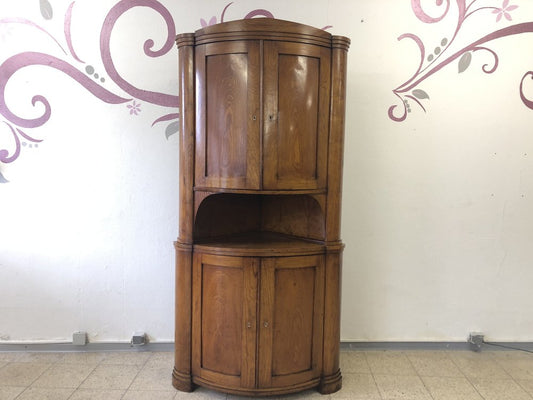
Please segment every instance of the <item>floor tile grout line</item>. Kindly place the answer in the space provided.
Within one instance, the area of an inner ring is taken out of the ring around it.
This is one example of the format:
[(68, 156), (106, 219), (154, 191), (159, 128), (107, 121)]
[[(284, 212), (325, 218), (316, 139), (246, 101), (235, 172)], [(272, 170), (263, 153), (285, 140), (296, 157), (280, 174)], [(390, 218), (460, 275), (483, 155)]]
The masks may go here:
[(507, 374), (509, 378), (501, 378), (498, 380), (510, 380), (518, 386), (527, 395), (531, 398), (533, 398), (533, 395), (531, 394), (520, 384), (518, 379), (513, 376), (499, 361), (498, 363), (498, 359), (493, 356), (495, 355), (491, 355), (491, 359)]
[(520, 388), (532, 399), (533, 399), (533, 394), (529, 392), (526, 388), (521, 385), (519, 381), (515, 381)]
[[(78, 389), (80, 389), (83, 384), (96, 369), (102, 362), (105, 358), (104, 358), (98, 362), (87, 375), (78, 385), (67, 399), (68, 400), (72, 398)], [(83, 365), (82, 363), (81, 365)]]
[(155, 353), (150, 353), (150, 355), (144, 362), (140, 367), (135, 376), (130, 383), (127, 389), (125, 390), (120, 399), (122, 400), (127, 394), (131, 387), (135, 381), (150, 359), (153, 358), (154, 354)]
[[(48, 368), (47, 368), (41, 372), (38, 376), (27, 385), (26, 386), (24, 390), (16, 396), (13, 400), (16, 400), (20, 398), (25, 392), (29, 390), (36, 381), (47, 371), (52, 368), (52, 366), (56, 363), (43, 363), (35, 362), (31, 361), (33, 362), (27, 362), (28, 365), (35, 364), (49, 364)], [(17, 362), (20, 364), (26, 363), (24, 362)]]
[(379, 396), (381, 400), (385, 400), (384, 399), (383, 395), (378, 385), (374, 375), (374, 371), (372, 369), (368, 360), (367, 353), (366, 351), (363, 351), (364, 358), (369, 371), (370, 371), (370, 374), (372, 377), (373, 382)]
[(475, 391), (480, 397), (480, 398), (485, 400), (485, 397), (480, 393), (478, 389), (466, 374), (460, 367), (457, 363), (454, 358), (450, 356), (450, 358), (452, 362), (458, 369), (469, 384), (473, 387)]
[(408, 353), (405, 353), (405, 356), (409, 363), (413, 369), (415, 371), (416, 375), (422, 384), (428, 394), (430, 398), (430, 399), (435, 400), (435, 399), (431, 393), (431, 392), (424, 381), (420, 375), (419, 371), (416, 368), (409, 356)]

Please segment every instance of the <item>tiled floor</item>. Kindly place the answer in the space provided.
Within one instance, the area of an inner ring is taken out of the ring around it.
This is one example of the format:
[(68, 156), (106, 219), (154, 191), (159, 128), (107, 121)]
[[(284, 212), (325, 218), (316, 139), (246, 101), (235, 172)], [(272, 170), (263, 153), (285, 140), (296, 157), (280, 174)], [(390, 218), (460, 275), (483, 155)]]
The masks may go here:
[[(343, 389), (335, 394), (323, 396), (313, 391), (282, 397), (287, 400), (313, 398), (317, 399), (390, 400), (394, 399), (417, 400), (421, 399), (448, 400), (533, 400), (533, 354), (516, 351), (484, 351), (480, 353), (460, 351), (341, 351), (341, 368), (343, 375)], [(199, 388), (193, 393), (176, 392), (171, 385), (172, 353), (126, 352), (104, 353), (5, 353), (0, 353), (0, 400), (126, 400), (219, 399), (234, 400), (240, 397), (221, 394)]]

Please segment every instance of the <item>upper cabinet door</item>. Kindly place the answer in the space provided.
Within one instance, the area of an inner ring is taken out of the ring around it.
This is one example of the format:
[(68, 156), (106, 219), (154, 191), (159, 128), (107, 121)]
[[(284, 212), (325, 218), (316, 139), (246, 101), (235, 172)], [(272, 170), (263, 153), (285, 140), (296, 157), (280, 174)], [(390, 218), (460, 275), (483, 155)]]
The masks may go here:
[(259, 113), (260, 99), (260, 54), (258, 41), (237, 41), (201, 45), (196, 48), (196, 116), (195, 187), (208, 187), (232, 189), (260, 189), (260, 117)]
[(263, 188), (269, 190), (306, 189), (322, 189), (326, 188), (330, 77), (330, 50), (320, 46), (287, 42), (264, 41), (264, 77), (263, 81), (264, 99), (264, 118)]

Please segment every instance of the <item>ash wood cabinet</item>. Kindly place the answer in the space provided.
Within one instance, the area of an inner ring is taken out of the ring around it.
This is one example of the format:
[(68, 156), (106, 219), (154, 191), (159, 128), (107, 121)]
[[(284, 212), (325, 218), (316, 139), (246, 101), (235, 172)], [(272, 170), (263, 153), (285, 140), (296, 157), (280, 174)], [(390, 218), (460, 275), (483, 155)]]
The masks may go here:
[(280, 395), (316, 387), (321, 393), (331, 393), (339, 389), (342, 381), (339, 365), (341, 261), (343, 245), (340, 238), (340, 217), (347, 54), (349, 40), (312, 27), (274, 19), (258, 18), (213, 25), (192, 33), (177, 35), (180, 73), (180, 142), (179, 235), (176, 243), (176, 303), (175, 364), (172, 383), (178, 390), (191, 391), (198, 385), (240, 395)]

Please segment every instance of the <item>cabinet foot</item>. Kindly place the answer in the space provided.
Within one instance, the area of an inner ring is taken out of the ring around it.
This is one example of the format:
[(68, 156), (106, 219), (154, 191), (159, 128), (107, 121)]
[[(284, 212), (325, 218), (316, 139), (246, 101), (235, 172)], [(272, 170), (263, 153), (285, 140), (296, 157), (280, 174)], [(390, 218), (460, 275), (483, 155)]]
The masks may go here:
[(318, 391), (322, 394), (328, 394), (336, 392), (341, 389), (342, 385), (342, 378), (340, 368), (335, 374), (328, 376), (323, 377), (320, 382), (318, 387)]
[(191, 376), (187, 374), (183, 374), (179, 372), (174, 368), (172, 375), (172, 384), (177, 390), (185, 392), (190, 392), (194, 391), (195, 387), (195, 386), (192, 382), (192, 378)]

